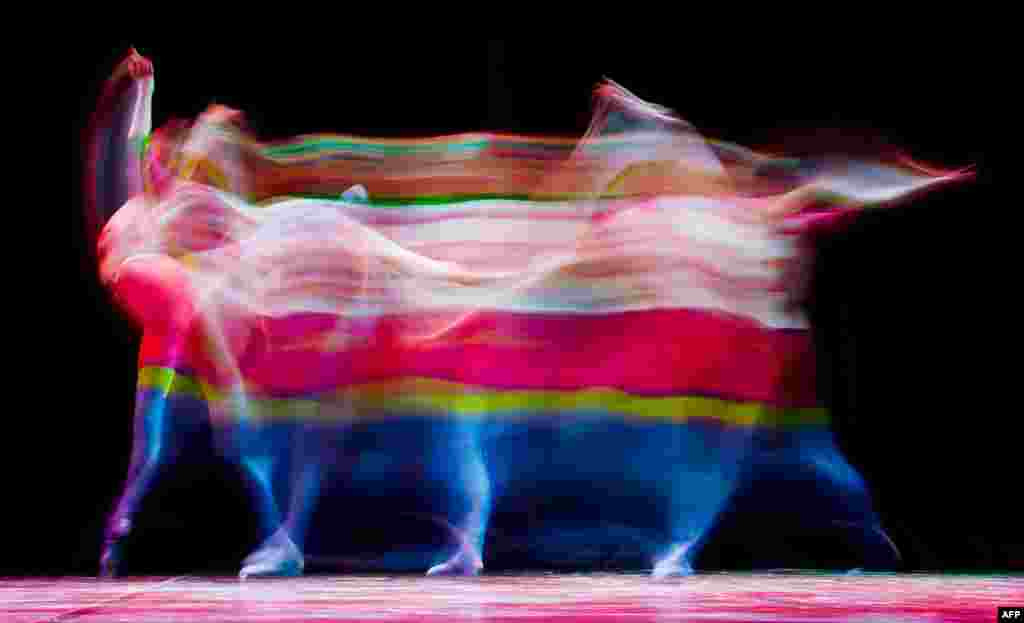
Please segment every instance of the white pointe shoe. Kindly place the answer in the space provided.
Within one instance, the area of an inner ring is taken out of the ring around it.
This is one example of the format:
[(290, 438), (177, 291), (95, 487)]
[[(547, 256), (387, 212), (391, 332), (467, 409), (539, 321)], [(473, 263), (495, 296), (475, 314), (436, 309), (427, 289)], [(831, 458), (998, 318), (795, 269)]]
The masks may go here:
[(239, 578), (243, 580), (250, 577), (294, 577), (302, 575), (304, 567), (304, 559), (302, 553), (286, 533), (278, 531), (264, 543), (261, 547), (246, 558), (243, 562), (243, 567), (239, 574)]
[(466, 550), (462, 550), (446, 562), (434, 566), (429, 569), (426, 574), (428, 576), (474, 576), (479, 575), (483, 568), (483, 564), (479, 555), (474, 552), (470, 552)]
[(669, 554), (656, 563), (651, 573), (651, 577), (657, 579), (661, 579), (673, 577), (681, 577), (693, 575), (694, 571), (686, 557), (687, 552), (691, 546), (693, 542), (687, 542), (673, 547)]

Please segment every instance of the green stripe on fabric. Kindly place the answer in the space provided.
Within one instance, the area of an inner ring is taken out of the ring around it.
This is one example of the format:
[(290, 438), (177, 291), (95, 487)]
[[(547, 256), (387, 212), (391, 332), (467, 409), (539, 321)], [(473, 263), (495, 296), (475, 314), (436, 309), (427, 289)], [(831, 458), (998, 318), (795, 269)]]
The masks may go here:
[[(607, 412), (635, 419), (683, 421), (696, 418), (716, 420), (730, 425), (744, 427), (758, 426), (784, 428), (828, 425), (828, 414), (825, 408), (796, 408), (776, 407), (753, 401), (743, 402), (696, 396), (651, 397), (634, 395), (611, 388), (594, 388), (572, 391), (534, 390), (497, 390), (426, 378), (406, 378), (390, 382), (360, 385), (327, 394), (320, 398), (268, 398), (251, 391), (239, 406), (239, 416), (263, 419), (331, 419), (335, 405), (350, 404), (356, 409), (409, 411), (415, 413), (476, 417), (491, 415), (535, 413), (582, 413)], [(165, 390), (169, 393), (205, 398), (222, 410), (228, 406), (226, 393), (166, 368), (150, 367), (139, 371), (140, 386)], [(336, 411), (347, 416), (351, 410), (344, 408)]]

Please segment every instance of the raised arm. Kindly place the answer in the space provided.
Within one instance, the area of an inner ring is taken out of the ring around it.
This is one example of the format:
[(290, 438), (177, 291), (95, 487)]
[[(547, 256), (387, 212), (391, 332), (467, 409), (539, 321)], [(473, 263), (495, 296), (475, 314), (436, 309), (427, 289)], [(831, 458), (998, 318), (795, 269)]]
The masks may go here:
[(108, 219), (132, 197), (143, 192), (141, 157), (145, 139), (151, 131), (151, 98), (154, 87), (153, 64), (132, 48), (105, 84), (85, 137), (86, 147), (86, 173), (84, 181), (85, 189), (88, 233), (94, 240)]

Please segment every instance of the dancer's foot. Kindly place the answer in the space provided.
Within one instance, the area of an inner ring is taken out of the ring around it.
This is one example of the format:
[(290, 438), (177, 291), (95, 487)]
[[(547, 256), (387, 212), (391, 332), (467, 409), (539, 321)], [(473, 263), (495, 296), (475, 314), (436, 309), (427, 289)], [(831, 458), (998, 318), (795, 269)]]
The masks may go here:
[(117, 576), (121, 560), (121, 554), (122, 544), (120, 540), (109, 540), (105, 542), (100, 558), (100, 563), (99, 576), (102, 578), (113, 578)]
[(99, 576), (103, 578), (113, 578), (118, 574), (121, 561), (124, 542), (132, 527), (131, 521), (125, 517), (115, 516), (110, 520), (100, 557), (100, 563)]
[(656, 579), (660, 579), (672, 577), (680, 577), (692, 575), (694, 571), (687, 557), (687, 553), (693, 542), (686, 542), (681, 544), (675, 545), (667, 555), (656, 563), (650, 576)]
[(483, 567), (482, 559), (477, 552), (466, 549), (463, 549), (449, 560), (443, 563), (431, 567), (427, 572), (427, 576), (476, 576), (482, 571)]
[(293, 577), (302, 575), (304, 564), (303, 554), (285, 532), (279, 531), (271, 537), (257, 550), (248, 556), (243, 562), (243, 567), (239, 574), (240, 579), (245, 579), (251, 577)]

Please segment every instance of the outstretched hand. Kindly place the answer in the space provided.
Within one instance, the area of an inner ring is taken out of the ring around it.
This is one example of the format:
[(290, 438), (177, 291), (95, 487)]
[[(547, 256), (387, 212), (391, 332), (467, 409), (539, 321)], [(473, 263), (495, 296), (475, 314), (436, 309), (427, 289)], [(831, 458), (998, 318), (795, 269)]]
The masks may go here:
[(115, 71), (114, 77), (119, 80), (128, 77), (134, 80), (139, 80), (149, 76), (153, 75), (153, 65), (151, 61), (138, 53), (133, 46), (129, 51), (127, 56), (121, 62)]

